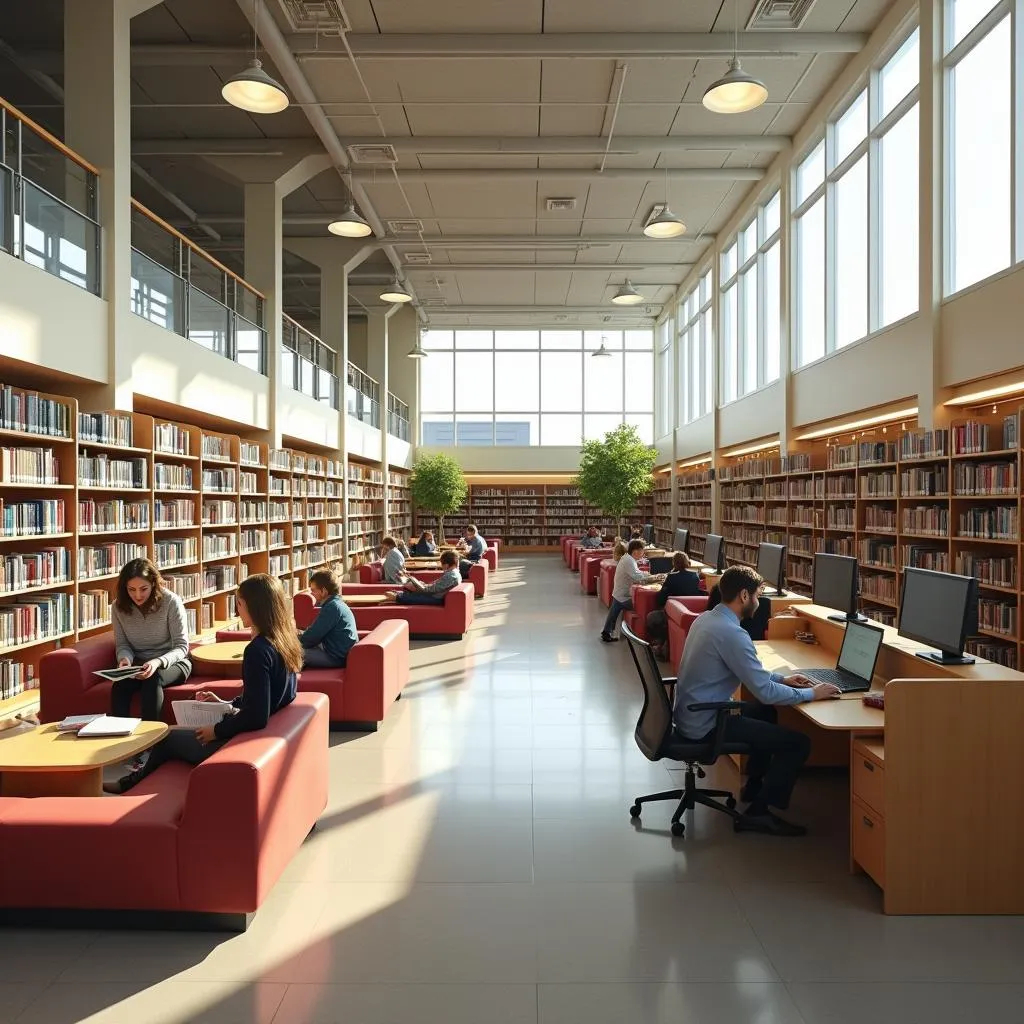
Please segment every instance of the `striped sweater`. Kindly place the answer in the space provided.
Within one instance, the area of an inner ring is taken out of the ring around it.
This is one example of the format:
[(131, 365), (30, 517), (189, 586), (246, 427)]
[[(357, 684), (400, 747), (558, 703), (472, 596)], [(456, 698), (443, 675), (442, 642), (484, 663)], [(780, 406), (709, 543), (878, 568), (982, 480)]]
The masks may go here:
[(168, 590), (163, 589), (161, 602), (146, 616), (134, 605), (129, 613), (122, 612), (115, 604), (112, 608), (112, 616), (117, 660), (126, 659), (140, 662), (157, 659), (163, 668), (187, 659), (189, 652), (189, 639), (184, 605), (180, 597)]

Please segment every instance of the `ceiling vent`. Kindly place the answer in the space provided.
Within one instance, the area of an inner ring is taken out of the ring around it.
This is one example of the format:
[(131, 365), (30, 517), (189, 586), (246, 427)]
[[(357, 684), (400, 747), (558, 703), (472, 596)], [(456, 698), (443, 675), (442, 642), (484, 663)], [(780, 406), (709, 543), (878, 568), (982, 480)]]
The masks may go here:
[(556, 212), (573, 211), (576, 207), (576, 199), (573, 197), (562, 197), (560, 198), (547, 198), (545, 203), (547, 212)]
[(351, 25), (343, 5), (337, 0), (283, 0), (282, 6), (292, 31), (298, 33), (316, 33), (326, 36), (336, 36), (351, 31)]
[(417, 234), (421, 232), (423, 227), (422, 221), (415, 219), (406, 219), (402, 220), (391, 220), (387, 221), (388, 231), (393, 234)]
[(428, 265), (432, 263), (432, 254), (428, 251), (425, 250), (421, 251), (412, 251), (405, 254), (404, 257), (405, 262), (410, 265)]
[(392, 165), (397, 164), (397, 155), (393, 146), (386, 143), (379, 144), (347, 146), (347, 151), (353, 163), (360, 165)]
[(757, 0), (746, 26), (747, 30), (755, 31), (760, 30), (796, 30), (802, 27), (816, 0)]
[(425, 307), (441, 307), (446, 306), (447, 300), (441, 296), (432, 296), (430, 297), (422, 298), (419, 303)]

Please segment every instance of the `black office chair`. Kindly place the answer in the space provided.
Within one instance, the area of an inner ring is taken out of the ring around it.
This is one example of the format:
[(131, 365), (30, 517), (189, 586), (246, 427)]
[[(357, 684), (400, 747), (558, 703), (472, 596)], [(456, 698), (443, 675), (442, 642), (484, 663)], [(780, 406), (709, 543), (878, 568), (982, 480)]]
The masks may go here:
[(686, 764), (684, 789), (637, 797), (630, 809), (631, 818), (639, 818), (643, 803), (675, 799), (678, 803), (671, 820), (672, 836), (684, 836), (685, 826), (680, 819), (686, 811), (700, 804), (726, 814), (735, 821), (740, 818), (732, 792), (697, 788), (697, 779), (707, 777), (703, 766), (713, 765), (722, 754), (749, 754), (748, 744), (724, 743), (725, 723), (730, 713), (744, 707), (742, 700), (690, 704), (687, 708), (692, 711), (713, 710), (717, 713), (714, 736), (708, 741), (691, 741), (676, 733), (673, 723), (671, 702), (665, 687), (674, 687), (676, 678), (662, 676), (651, 645), (638, 637), (623, 623), (619, 629), (626, 639), (643, 686), (644, 701), (635, 731), (635, 741), (642, 752), (651, 762), (666, 758)]

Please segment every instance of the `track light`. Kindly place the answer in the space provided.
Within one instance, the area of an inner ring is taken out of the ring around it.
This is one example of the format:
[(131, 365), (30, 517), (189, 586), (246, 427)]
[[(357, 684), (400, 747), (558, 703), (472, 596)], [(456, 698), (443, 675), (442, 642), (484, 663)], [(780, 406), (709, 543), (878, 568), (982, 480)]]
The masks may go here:
[(268, 114), (285, 110), (289, 104), (288, 96), (283, 87), (265, 71), (258, 57), (258, 34), (257, 27), (259, 8), (258, 0), (253, 1), (253, 22), (254, 44), (253, 58), (246, 69), (232, 76), (223, 86), (221, 92), (223, 98), (234, 107), (253, 113)]
[(355, 209), (353, 202), (350, 200), (345, 210), (340, 217), (328, 224), (328, 229), (332, 234), (349, 238), (362, 238), (367, 237), (373, 233), (371, 227)]
[(412, 301), (412, 296), (398, 280), (396, 276), (390, 285), (384, 288), (378, 297), (383, 301), (395, 303), (406, 303)]
[(643, 295), (632, 285), (631, 281), (627, 278), (624, 284), (621, 285), (611, 300), (613, 304), (630, 306), (639, 304), (646, 301)]

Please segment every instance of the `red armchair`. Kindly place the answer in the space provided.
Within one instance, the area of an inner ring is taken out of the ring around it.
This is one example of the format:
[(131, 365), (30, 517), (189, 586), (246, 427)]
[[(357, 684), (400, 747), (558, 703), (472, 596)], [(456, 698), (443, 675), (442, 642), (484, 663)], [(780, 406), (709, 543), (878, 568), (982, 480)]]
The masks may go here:
[(572, 535), (562, 535), (560, 538), (560, 543), (563, 559), (567, 567), (569, 564), (569, 551), (571, 543), (580, 539), (578, 536)]
[[(468, 582), (473, 584), (477, 597), (485, 596), (488, 585), (490, 566), (486, 559), (472, 565), (469, 572)], [(383, 563), (378, 561), (361, 564), (358, 568), (359, 584), (376, 584), (383, 583)], [(409, 570), (409, 575), (428, 583), (434, 581), (442, 574), (438, 570)], [(395, 589), (396, 585), (392, 584), (390, 588)]]
[(599, 600), (607, 607), (611, 606), (611, 597), (617, 563), (606, 555), (599, 565), (598, 592)]
[(581, 588), (585, 594), (596, 594), (598, 587), (598, 578), (602, 561), (610, 555), (611, 549), (604, 548), (581, 551), (579, 558), (580, 582)]
[[(196, 768), (176, 761), (163, 766), (126, 795), (113, 799), (98, 797), (0, 798), (0, 915), (12, 923), (59, 919), (71, 926), (84, 922), (75, 913), (116, 911), (159, 928), (162, 914), (179, 926), (244, 930), (252, 913), (260, 906), (326, 807), (328, 788), (328, 700), (322, 693), (303, 693), (289, 706), (272, 715), (266, 729), (236, 736)], [(68, 870), (71, 850), (87, 870)], [(26, 866), (30, 866), (32, 884), (25, 885)]]
[(634, 584), (631, 589), (631, 596), (633, 604), (633, 611), (624, 612), (624, 620), (631, 630), (641, 639), (647, 640), (647, 629), (646, 622), (648, 613), (656, 609), (656, 600), (658, 589), (652, 590), (641, 584)]
[[(352, 606), (358, 629), (374, 629), (383, 622), (400, 618), (408, 623), (411, 639), (460, 639), (468, 630), (474, 619), (474, 589), (472, 583), (465, 582), (448, 591), (444, 596), (444, 605), (410, 605), (388, 604), (365, 606)], [(297, 625), (304, 627), (311, 621), (314, 605), (311, 595), (304, 592), (296, 595), (293, 600)], [(343, 584), (341, 597), (356, 593), (382, 594), (394, 591), (395, 587), (389, 584)]]
[(706, 609), (708, 598), (704, 596), (696, 597), (670, 598), (666, 605), (670, 664), (677, 669), (683, 653), (687, 634), (698, 615)]

